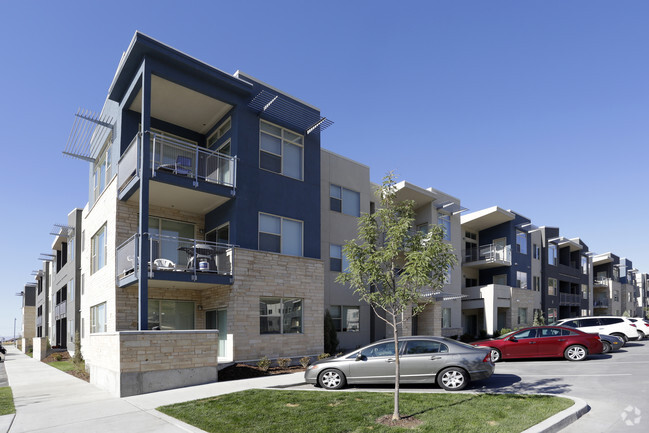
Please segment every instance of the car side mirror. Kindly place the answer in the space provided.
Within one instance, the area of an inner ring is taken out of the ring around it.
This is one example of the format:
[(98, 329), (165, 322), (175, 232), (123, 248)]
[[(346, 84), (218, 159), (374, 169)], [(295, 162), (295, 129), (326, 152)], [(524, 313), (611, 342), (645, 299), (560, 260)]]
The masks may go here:
[(509, 341), (516, 342), (519, 340), (515, 337), (513, 336), (511, 337), (510, 337)]
[(364, 357), (360, 351), (356, 356), (355, 361), (360, 361), (364, 359)]

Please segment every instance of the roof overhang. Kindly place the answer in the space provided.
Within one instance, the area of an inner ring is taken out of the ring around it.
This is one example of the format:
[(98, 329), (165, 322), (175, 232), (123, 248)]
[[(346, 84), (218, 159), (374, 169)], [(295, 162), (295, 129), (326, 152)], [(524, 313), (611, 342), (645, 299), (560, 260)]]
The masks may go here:
[(613, 262), (614, 260), (611, 253), (602, 253), (604, 254), (599, 254), (595, 255), (592, 257), (592, 261), (594, 266)]
[(564, 238), (566, 237), (559, 237), (548, 240), (548, 242), (553, 243), (557, 245), (561, 248), (568, 247), (570, 248), (570, 252), (581, 250), (583, 249), (583, 247), (580, 243), (575, 241), (575, 240)]
[(397, 200), (401, 201), (412, 200), (415, 204), (415, 209), (431, 203), (437, 199), (437, 194), (405, 181), (401, 181), (395, 185)]
[(515, 219), (515, 214), (497, 206), (493, 206), (485, 209), (467, 214), (461, 216), (461, 222), (462, 228), (474, 231), (480, 231)]

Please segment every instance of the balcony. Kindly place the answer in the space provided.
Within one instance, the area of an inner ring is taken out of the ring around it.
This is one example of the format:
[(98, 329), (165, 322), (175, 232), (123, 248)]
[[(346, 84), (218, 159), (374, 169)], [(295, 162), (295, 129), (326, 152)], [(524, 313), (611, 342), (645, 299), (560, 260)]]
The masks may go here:
[(506, 246), (494, 244), (493, 243), (475, 248), (465, 250), (463, 265), (479, 269), (484, 269), (505, 266), (511, 266), (512, 260), (511, 249), (511, 245), (506, 245)]
[(580, 305), (581, 303), (581, 299), (579, 294), (561, 293), (560, 294), (560, 304), (563, 305)]
[(593, 282), (593, 287), (604, 287), (608, 288), (609, 286), (610, 279), (609, 278), (601, 277), (597, 277), (599, 278), (595, 278)]
[[(148, 279), (156, 281), (156, 286), (171, 288), (196, 288), (203, 284), (215, 285), (216, 284), (231, 285), (233, 281), (234, 261), (234, 245), (199, 240), (153, 234), (149, 234), (147, 246), (150, 259), (148, 270)], [(136, 283), (139, 263), (139, 234), (135, 234), (117, 248), (116, 255), (116, 283), (120, 288)]]
[[(179, 200), (183, 209), (199, 213), (206, 213), (234, 196), (236, 187), (236, 157), (226, 155), (200, 147), (183, 140), (150, 132), (150, 154), (151, 180), (155, 181), (150, 184), (150, 203), (167, 207), (172, 199)], [(119, 160), (118, 169), (118, 192), (120, 200), (136, 199), (140, 176), (141, 134), (137, 134)], [(206, 201), (214, 204), (209, 208), (204, 208)], [(220, 201), (215, 199), (214, 195), (223, 197)], [(179, 204), (174, 202), (175, 208)]]
[(54, 312), (55, 318), (58, 319), (59, 317), (67, 315), (67, 301), (61, 301), (61, 302), (56, 305), (55, 304)]
[(595, 300), (594, 299), (593, 306), (595, 308), (608, 308), (609, 306), (609, 299), (607, 298), (599, 298)]

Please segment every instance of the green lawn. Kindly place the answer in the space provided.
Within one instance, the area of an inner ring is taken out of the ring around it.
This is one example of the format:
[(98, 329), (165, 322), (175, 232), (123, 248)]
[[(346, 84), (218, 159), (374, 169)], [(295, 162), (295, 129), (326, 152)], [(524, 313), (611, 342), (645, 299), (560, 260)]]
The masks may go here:
[(6, 415), (15, 413), (15, 409), (14, 405), (12, 392), (10, 387), (0, 387), (0, 415)]
[(47, 364), (58, 369), (65, 372), (71, 371), (77, 369), (77, 367), (72, 361), (69, 360), (65, 361), (54, 361)]
[[(232, 394), (157, 408), (162, 412), (209, 432), (290, 432), (294, 433), (307, 432), (405, 432), (413, 430), (376, 424), (376, 419), (393, 411), (393, 393), (363, 392), (286, 391), (278, 390), (250, 390)], [(420, 393), (401, 393), (400, 412), (402, 416), (413, 416), (423, 422), (415, 431), (420, 432), (481, 432), (520, 432), (573, 405), (572, 400), (557, 397), (502, 394)]]

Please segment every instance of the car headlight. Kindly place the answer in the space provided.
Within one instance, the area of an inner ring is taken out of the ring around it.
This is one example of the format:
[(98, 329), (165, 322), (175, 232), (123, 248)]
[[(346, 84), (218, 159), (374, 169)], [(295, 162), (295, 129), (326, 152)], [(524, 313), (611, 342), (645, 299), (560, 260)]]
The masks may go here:
[(311, 365), (307, 367), (307, 370), (314, 370), (319, 368), (319, 365)]

